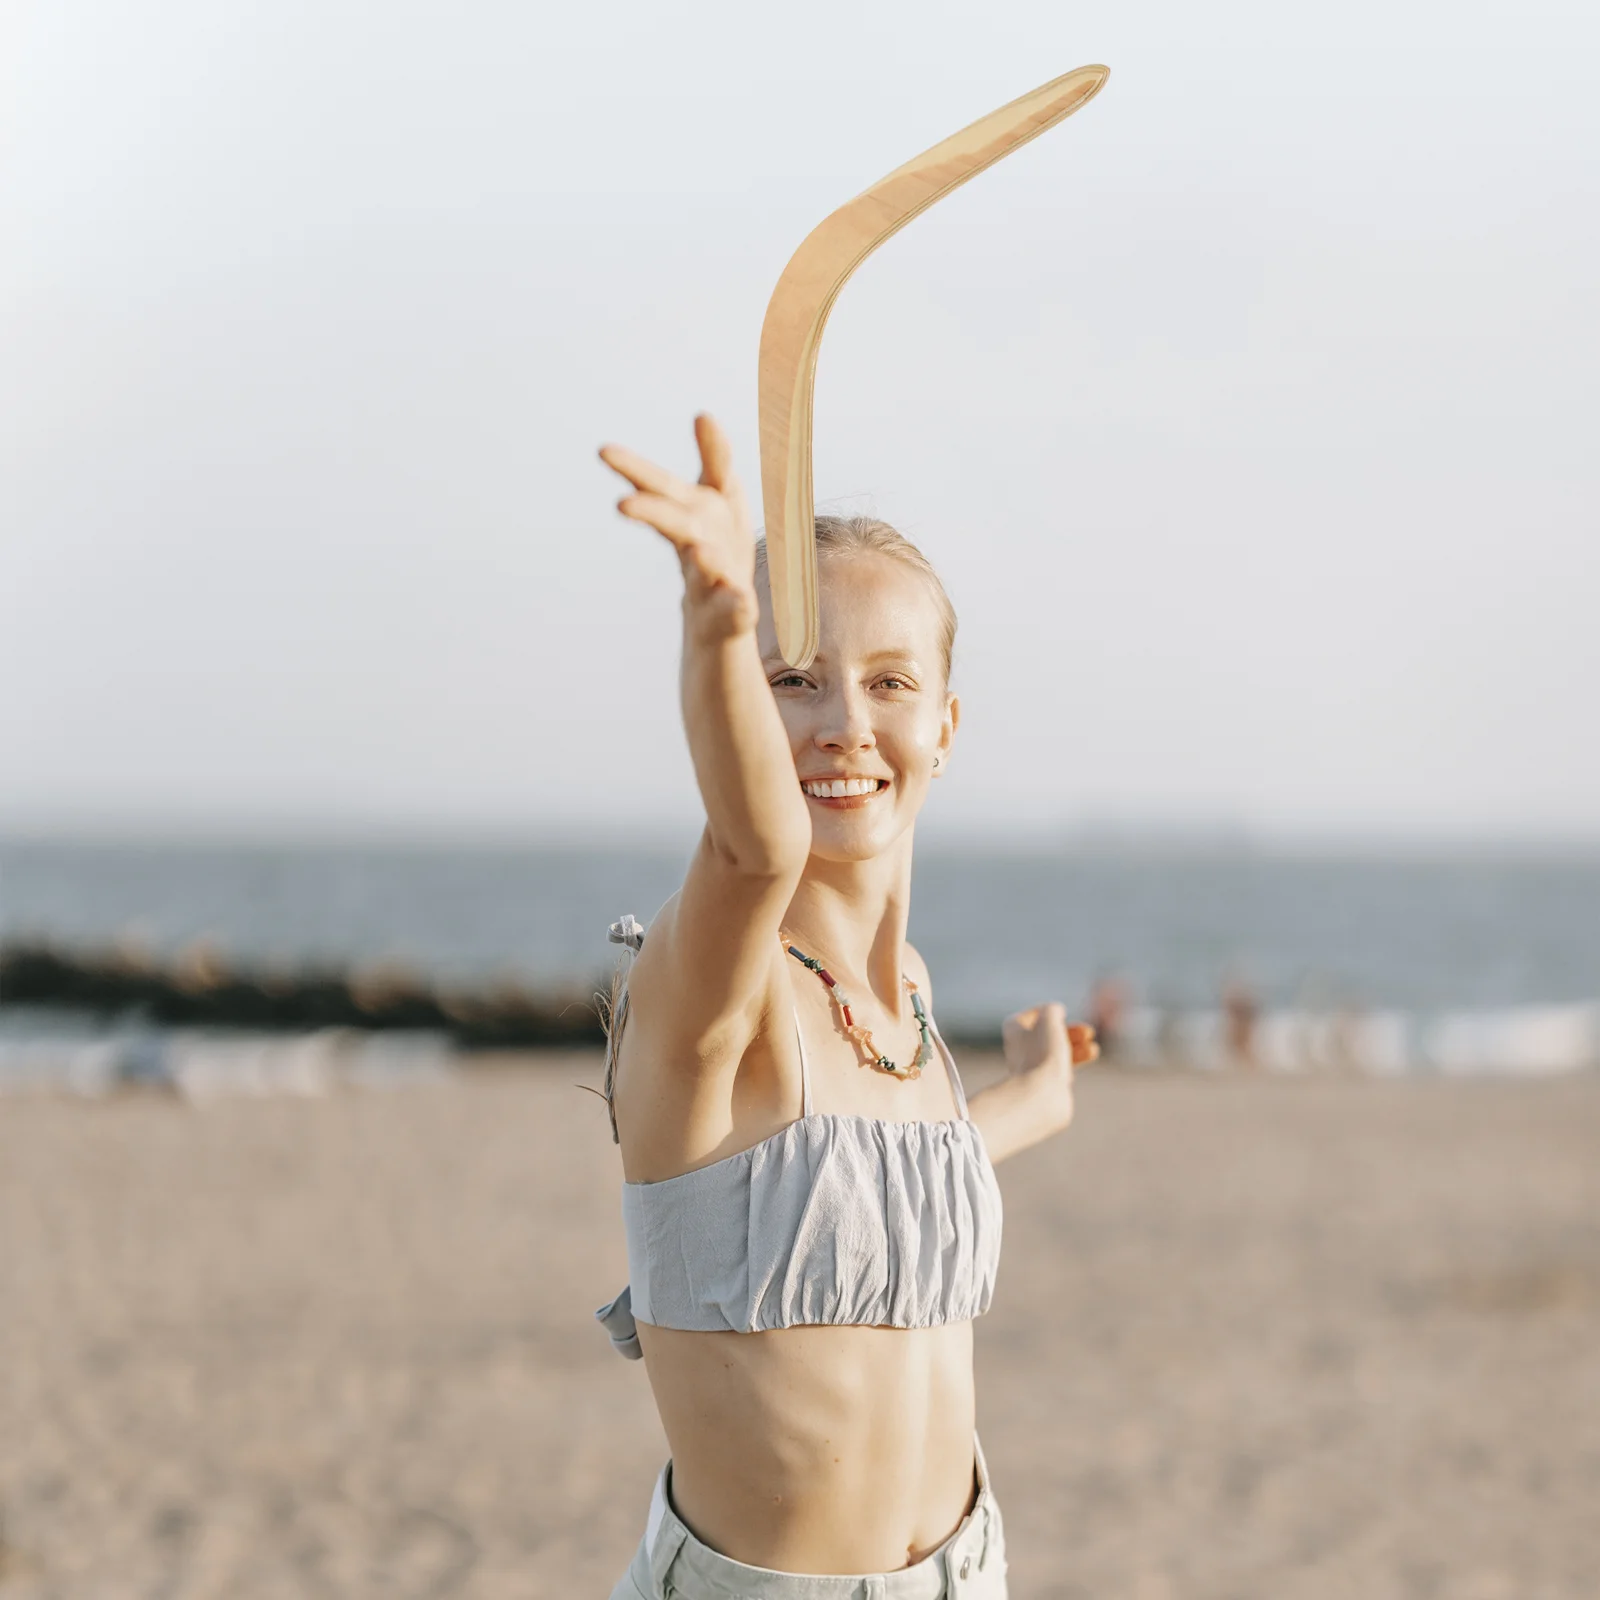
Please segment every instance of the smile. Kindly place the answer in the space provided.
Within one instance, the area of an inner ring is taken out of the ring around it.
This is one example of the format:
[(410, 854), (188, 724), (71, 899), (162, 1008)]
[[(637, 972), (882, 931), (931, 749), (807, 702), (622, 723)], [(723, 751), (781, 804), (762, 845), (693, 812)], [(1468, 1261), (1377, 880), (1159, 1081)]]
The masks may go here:
[(888, 787), (888, 780), (872, 778), (848, 778), (809, 780), (802, 783), (803, 790), (810, 797), (820, 799), (856, 797), (872, 795)]

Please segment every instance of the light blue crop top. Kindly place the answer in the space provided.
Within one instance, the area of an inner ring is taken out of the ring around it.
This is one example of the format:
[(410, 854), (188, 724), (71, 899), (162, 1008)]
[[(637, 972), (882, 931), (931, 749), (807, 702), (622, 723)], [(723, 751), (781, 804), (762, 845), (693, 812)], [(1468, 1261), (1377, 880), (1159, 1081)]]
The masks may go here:
[[(596, 1314), (622, 1355), (639, 1358), (636, 1322), (688, 1330), (753, 1332), (807, 1324), (924, 1327), (969, 1320), (990, 1308), (1001, 1248), (1002, 1208), (998, 1185), (979, 1130), (971, 1120), (954, 1060), (935, 1026), (931, 1027), (960, 1113), (955, 1120), (898, 1122), (815, 1111), (805, 1049), (796, 1017), (803, 1086), (803, 1115), (753, 1147), (684, 1174), (656, 1182), (622, 1184), (630, 1284)], [(636, 949), (644, 931), (630, 918), (613, 926), (612, 939)]]

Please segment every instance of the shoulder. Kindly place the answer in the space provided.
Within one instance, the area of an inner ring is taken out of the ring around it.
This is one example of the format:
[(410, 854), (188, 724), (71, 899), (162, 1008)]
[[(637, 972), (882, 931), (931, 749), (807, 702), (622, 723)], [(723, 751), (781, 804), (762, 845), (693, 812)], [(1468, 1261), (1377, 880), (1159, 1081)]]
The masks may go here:
[[(648, 983), (648, 974), (660, 964), (664, 948), (671, 940), (677, 917), (681, 890), (674, 893), (657, 911), (647, 924), (639, 925), (639, 941), (633, 947), (635, 955), (632, 965), (633, 974), (644, 973)], [(613, 934), (621, 924), (612, 924)], [(625, 917), (623, 923), (633, 920)], [(625, 941), (613, 940), (618, 944)]]
[(637, 1000), (650, 993), (655, 976), (663, 965), (662, 957), (671, 926), (673, 901), (669, 901), (647, 921), (629, 914), (613, 922), (608, 929), (608, 953), (611, 959), (612, 1002), (614, 1010), (624, 1003), (630, 1013), (635, 1010)]
[(692, 1012), (685, 1016), (686, 1005), (718, 989), (719, 973), (684, 942), (689, 934), (681, 890), (666, 901), (651, 920), (624, 975), (628, 998), (630, 1034), (649, 1036), (650, 1053), (679, 1064), (674, 1070), (698, 1075), (708, 1068), (730, 1069), (738, 1065), (751, 1041), (777, 1017), (787, 1017), (791, 1011), (788, 966), (781, 943), (774, 937), (769, 953), (760, 960), (753, 978), (754, 988), (747, 1005), (735, 1006), (710, 1019)]

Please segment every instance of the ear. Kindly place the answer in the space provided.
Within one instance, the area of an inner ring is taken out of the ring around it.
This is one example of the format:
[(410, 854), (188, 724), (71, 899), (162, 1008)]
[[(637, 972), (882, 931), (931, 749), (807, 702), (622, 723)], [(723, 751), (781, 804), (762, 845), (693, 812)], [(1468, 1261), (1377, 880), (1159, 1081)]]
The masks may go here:
[(936, 750), (937, 759), (936, 776), (940, 776), (947, 770), (956, 731), (959, 725), (961, 708), (958, 697), (953, 694), (948, 694)]

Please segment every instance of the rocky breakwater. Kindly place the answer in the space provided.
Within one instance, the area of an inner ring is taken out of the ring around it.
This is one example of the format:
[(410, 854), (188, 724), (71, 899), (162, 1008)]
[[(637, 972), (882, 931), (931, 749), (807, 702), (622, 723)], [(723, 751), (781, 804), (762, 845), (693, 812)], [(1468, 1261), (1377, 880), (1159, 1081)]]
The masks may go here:
[(137, 947), (71, 950), (41, 940), (0, 944), (0, 1006), (42, 1007), (105, 1021), (134, 1020), (165, 1028), (234, 1028), (262, 1032), (303, 1032), (328, 1028), (423, 1031), (447, 1036), (461, 1049), (568, 1048), (604, 1042), (596, 989), (541, 992), (508, 978), (479, 986), (446, 984), (396, 964), (347, 969), (319, 967), (272, 969), (233, 963), (213, 944), (199, 941), (165, 961)]

